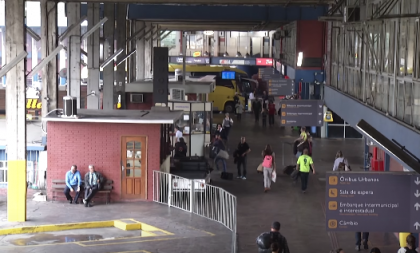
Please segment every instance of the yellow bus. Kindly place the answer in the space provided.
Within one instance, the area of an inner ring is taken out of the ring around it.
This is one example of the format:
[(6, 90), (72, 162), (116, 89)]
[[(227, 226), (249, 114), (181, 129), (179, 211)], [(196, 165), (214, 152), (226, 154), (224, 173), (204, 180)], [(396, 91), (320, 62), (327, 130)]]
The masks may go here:
[[(208, 101), (213, 103), (213, 107), (215, 111), (234, 112), (235, 108), (234, 99), (235, 94), (238, 93), (241, 103), (245, 106), (245, 98), (249, 93), (253, 91), (258, 84), (255, 80), (249, 79), (247, 73), (241, 70), (240, 69), (220, 66), (215, 67), (207, 66), (187, 65), (185, 75), (190, 78), (201, 78), (205, 76), (212, 75), (216, 76), (215, 79), (216, 87), (214, 91), (208, 95)], [(236, 71), (236, 80), (225, 80), (221, 78), (221, 71)], [(183, 66), (176, 64), (169, 64), (169, 75), (175, 76), (175, 70), (178, 69), (182, 70)]]

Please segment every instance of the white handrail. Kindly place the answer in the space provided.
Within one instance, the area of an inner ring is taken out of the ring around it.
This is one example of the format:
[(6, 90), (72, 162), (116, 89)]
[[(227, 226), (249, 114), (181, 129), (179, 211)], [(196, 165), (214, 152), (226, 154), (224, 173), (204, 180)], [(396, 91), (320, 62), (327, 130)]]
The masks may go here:
[(232, 232), (232, 253), (236, 253), (237, 247), (236, 243), (237, 221), (237, 202), (236, 197), (222, 188), (206, 184), (200, 181), (188, 179), (160, 171), (154, 171), (153, 176), (153, 201), (159, 203), (183, 210), (183, 211), (190, 212), (208, 219), (213, 220), (222, 224)]

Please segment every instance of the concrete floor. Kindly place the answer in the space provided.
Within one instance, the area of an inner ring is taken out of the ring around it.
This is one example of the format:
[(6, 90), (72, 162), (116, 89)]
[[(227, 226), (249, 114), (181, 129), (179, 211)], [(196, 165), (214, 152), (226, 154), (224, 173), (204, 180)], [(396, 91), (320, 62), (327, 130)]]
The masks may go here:
[[(287, 238), (291, 252), (307, 253), (318, 252), (328, 252), (334, 248), (343, 248), (348, 252), (354, 252), (354, 233), (327, 233), (325, 227), (325, 172), (332, 170), (332, 168), (336, 152), (340, 149), (349, 162), (353, 170), (363, 170), (364, 146), (362, 139), (314, 139), (313, 150), (313, 158), (317, 175), (310, 175), (308, 190), (306, 194), (300, 193), (300, 182), (296, 185), (292, 184), (292, 180), (286, 176), (280, 176), (272, 186), (272, 190), (268, 193), (263, 193), (263, 176), (255, 171), (262, 159), (260, 155), (266, 144), (270, 144), (276, 154), (278, 172), (282, 169), (283, 159), (285, 165), (294, 164), (295, 160), (290, 144), (298, 137), (299, 133), (292, 130), (288, 127), (284, 128), (277, 127), (262, 127), (261, 122), (256, 124), (250, 114), (244, 114), (241, 122), (235, 122), (230, 134), (230, 148), (233, 152), (241, 136), (245, 136), (252, 151), (248, 157), (247, 180), (236, 179), (237, 169), (233, 161), (228, 161), (228, 170), (234, 173), (235, 179), (231, 181), (225, 181), (213, 176), (215, 185), (222, 187), (238, 197), (238, 225), (240, 249), (240, 253), (249, 253), (256, 252), (255, 239), (261, 233), (269, 230), (273, 221), (278, 221), (282, 224), (281, 233)], [(383, 253), (395, 253), (399, 247), (398, 242), (392, 233), (385, 234), (381, 233), (371, 233), (370, 247), (379, 247)], [(222, 115), (215, 115), (214, 123), (222, 122)]]
[[(289, 128), (269, 127), (264, 128), (254, 122), (251, 115), (243, 115), (242, 122), (235, 122), (230, 136), (231, 150), (235, 148), (241, 136), (245, 136), (252, 150), (248, 158), (248, 171), (247, 180), (222, 181), (216, 172), (213, 176), (214, 184), (224, 188), (238, 197), (238, 229), (239, 253), (253, 253), (257, 251), (255, 239), (261, 233), (269, 230), (272, 222), (276, 220), (282, 223), (281, 232), (286, 236), (292, 253), (328, 252), (334, 248), (342, 247), (348, 252), (354, 252), (354, 233), (327, 233), (325, 229), (324, 203), (325, 199), (325, 172), (331, 170), (336, 151), (340, 149), (348, 159), (354, 171), (362, 168), (363, 160), (363, 141), (358, 139), (351, 140), (315, 139), (313, 156), (317, 175), (311, 175), (307, 194), (300, 194), (299, 184), (293, 185), (289, 177), (280, 176), (269, 193), (263, 194), (262, 175), (256, 173), (256, 167), (261, 161), (260, 153), (266, 144), (270, 144), (276, 153), (277, 163), (281, 165), (294, 163), (290, 145), (284, 143), (284, 160), (282, 142), (292, 142), (299, 135)], [(126, 232), (112, 228), (104, 229), (89, 229), (39, 234), (6, 236), (0, 237), (0, 252), (86, 252), (140, 252), (167, 253), (196, 252), (205, 253), (210, 252), (230, 253), (231, 233), (222, 225), (194, 215), (158, 204), (146, 202), (99, 205), (89, 209), (65, 203), (36, 202), (28, 201), (28, 222), (24, 224), (6, 222), (6, 203), (0, 199), (0, 227), (27, 226), (51, 223), (63, 223), (79, 221), (104, 220), (132, 218), (175, 234), (171, 236), (141, 237), (138, 231)], [(371, 233), (370, 247), (378, 246), (384, 253), (395, 253), (398, 248), (398, 242), (392, 233)], [(236, 168), (231, 159), (228, 163), (228, 170), (236, 174)], [(214, 123), (220, 122), (223, 115), (215, 115)], [(14, 246), (29, 244), (25, 246)]]

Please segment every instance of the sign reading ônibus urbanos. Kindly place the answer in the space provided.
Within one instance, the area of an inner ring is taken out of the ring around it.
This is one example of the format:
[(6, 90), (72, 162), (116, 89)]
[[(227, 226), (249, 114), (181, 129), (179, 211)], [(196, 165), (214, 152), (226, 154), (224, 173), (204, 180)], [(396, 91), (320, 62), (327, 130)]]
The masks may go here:
[(409, 232), (420, 233), (420, 175), (415, 173), (407, 172), (327, 172), (326, 183), (326, 227), (328, 231), (383, 232)]

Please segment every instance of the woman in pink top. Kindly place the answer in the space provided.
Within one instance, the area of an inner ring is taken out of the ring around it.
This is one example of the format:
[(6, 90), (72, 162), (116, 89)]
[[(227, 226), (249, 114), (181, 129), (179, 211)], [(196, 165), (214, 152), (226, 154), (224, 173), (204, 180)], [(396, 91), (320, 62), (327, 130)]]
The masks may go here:
[(263, 169), (264, 181), (264, 191), (265, 193), (270, 190), (271, 183), (272, 177), (272, 173), (275, 167), (274, 156), (272, 151), (270, 145), (267, 145), (266, 149), (263, 152), (263, 160), (262, 165)]

